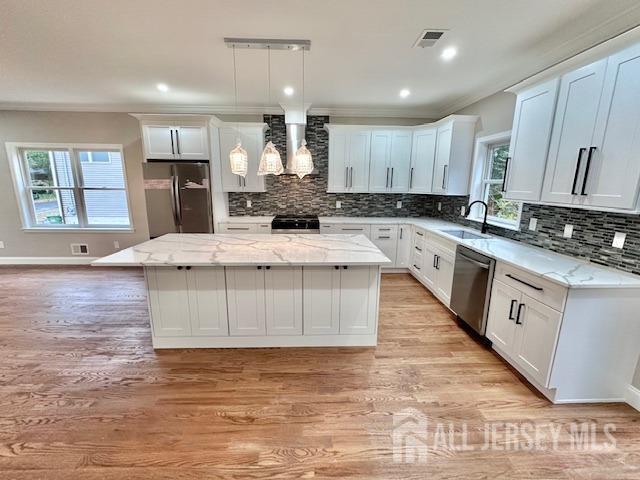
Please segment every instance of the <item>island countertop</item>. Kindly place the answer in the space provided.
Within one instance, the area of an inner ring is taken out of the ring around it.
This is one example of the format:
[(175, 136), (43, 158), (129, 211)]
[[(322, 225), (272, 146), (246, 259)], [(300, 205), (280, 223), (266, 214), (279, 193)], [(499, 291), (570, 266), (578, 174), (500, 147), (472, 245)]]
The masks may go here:
[(339, 265), (385, 265), (391, 262), (372, 242), (363, 235), (279, 234), (275, 235), (267, 234), (167, 234), (94, 261), (91, 265), (100, 266), (238, 266), (263, 265), (316, 266)]

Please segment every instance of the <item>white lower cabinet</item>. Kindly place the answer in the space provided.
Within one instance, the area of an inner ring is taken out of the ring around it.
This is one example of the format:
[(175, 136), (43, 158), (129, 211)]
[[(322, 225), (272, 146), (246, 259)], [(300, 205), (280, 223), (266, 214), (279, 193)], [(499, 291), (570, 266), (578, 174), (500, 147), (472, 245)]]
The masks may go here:
[(371, 240), (393, 263), (388, 267), (397, 267), (396, 262), (396, 258), (398, 247), (398, 225), (373, 225), (371, 228)]
[(303, 285), (304, 307), (303, 314), (305, 335), (325, 335), (338, 334), (340, 330), (340, 284), (341, 272), (340, 268), (316, 267), (304, 267), (303, 272)]
[(450, 302), (452, 288), (455, 257), (455, 250), (451, 249), (446, 241), (436, 241), (434, 236), (421, 229), (416, 228), (414, 234), (412, 249), (411, 254), (410, 270), (417, 279), (422, 283), (443, 303), (448, 307)]
[(149, 267), (144, 270), (147, 279), (150, 309), (154, 336), (162, 337), (205, 336), (228, 336), (226, 299), (224, 271), (223, 267), (198, 267), (194, 268), (176, 267)]
[(498, 280), (494, 280), (493, 285), (487, 327), (487, 337), (492, 341), (499, 352), (505, 355), (541, 386), (548, 388), (550, 373), (562, 317), (562, 313), (530, 297), (518, 288), (507, 285)]
[(397, 232), (397, 243), (395, 263), (395, 268), (409, 268), (411, 257), (411, 236), (412, 230), (410, 225), (399, 225)]
[(302, 292), (302, 267), (266, 267), (265, 274), (266, 331), (267, 335), (302, 335), (303, 329)]
[(340, 334), (375, 334), (377, 319), (377, 295), (372, 295), (371, 291), (377, 291), (378, 287), (377, 283), (379, 276), (377, 267), (359, 266), (349, 266), (340, 268), (341, 276), (340, 295)]
[(436, 259), (435, 270), (436, 268), (435, 292), (434, 292), (447, 307), (450, 305), (450, 301), (452, 289), (455, 258), (450, 253), (446, 253), (442, 250), (436, 250)]
[(227, 287), (227, 296), (229, 323), (229, 331), (232, 336), (249, 335), (266, 335), (265, 288), (265, 279), (263, 267), (249, 266), (251, 267), (229, 267), (225, 268)]

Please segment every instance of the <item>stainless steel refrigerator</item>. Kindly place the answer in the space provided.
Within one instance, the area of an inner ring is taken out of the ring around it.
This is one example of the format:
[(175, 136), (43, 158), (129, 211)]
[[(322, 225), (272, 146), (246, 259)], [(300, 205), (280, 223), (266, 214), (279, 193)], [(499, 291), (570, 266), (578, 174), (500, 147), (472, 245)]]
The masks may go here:
[(176, 162), (150, 161), (143, 164), (145, 194), (150, 237), (154, 238), (169, 233), (213, 233), (212, 221), (211, 198), (208, 163), (202, 162)]

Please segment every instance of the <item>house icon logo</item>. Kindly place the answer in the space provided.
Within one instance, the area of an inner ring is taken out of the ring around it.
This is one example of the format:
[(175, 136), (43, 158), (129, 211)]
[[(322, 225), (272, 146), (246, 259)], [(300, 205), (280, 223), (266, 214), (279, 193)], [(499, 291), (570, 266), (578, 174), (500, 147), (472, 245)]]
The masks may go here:
[(393, 415), (393, 459), (394, 463), (427, 463), (428, 445), (427, 435), (428, 423), (427, 416), (420, 411), (412, 408), (407, 408)]

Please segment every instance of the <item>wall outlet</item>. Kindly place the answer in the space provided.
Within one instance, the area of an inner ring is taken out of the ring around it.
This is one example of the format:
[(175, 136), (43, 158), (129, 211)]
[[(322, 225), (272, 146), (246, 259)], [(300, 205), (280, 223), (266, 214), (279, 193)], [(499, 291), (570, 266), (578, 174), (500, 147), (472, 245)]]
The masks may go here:
[(70, 244), (71, 250), (72, 255), (87, 255), (89, 254), (88, 245), (86, 244)]
[(441, 202), (437, 202), (437, 210), (440, 211), (442, 210), (442, 204)]
[(0, 249), (4, 249), (5, 247), (5, 245), (3, 241), (0, 241)]
[(527, 228), (531, 231), (535, 231), (537, 229), (537, 225), (538, 221), (536, 218), (531, 218), (529, 222), (529, 227)]
[(461, 206), (460, 210), (460, 214), (461, 216), (465, 216), (466, 210), (466, 206)]
[(619, 232), (615, 232), (614, 238), (612, 243), (612, 247), (621, 249), (625, 246), (624, 245), (626, 238), (626, 233)]
[(119, 241), (115, 240), (113, 243), (114, 249), (118, 250), (120, 247)]
[(343, 208), (342, 207), (342, 202), (340, 201), (336, 201), (336, 207), (334, 208), (339, 209)]
[(247, 208), (251, 208), (252, 206), (252, 202), (251, 200), (247, 200), (246, 202), (246, 206)]
[(574, 226), (570, 224), (565, 224), (563, 235), (564, 238), (568, 238), (568, 239), (572, 238), (573, 230), (574, 230)]
[(397, 209), (401, 209), (402, 207), (402, 201), (397, 201), (396, 206)]

